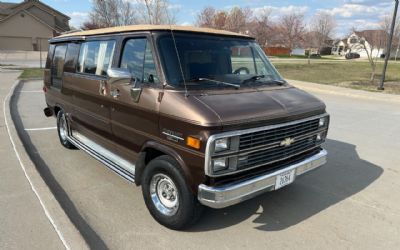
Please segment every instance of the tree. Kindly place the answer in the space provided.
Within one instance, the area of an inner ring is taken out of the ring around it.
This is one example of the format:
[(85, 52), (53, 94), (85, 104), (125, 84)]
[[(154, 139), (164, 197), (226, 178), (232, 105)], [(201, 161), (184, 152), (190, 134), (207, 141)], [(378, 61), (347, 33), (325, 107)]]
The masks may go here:
[(171, 10), (168, 0), (133, 0), (129, 1), (125, 0), (92, 0), (93, 5), (89, 16), (89, 20), (84, 23), (82, 27), (84, 29), (102, 28), (107, 27), (120, 26), (136, 24), (171, 24), (175, 22), (175, 15)]
[(93, 5), (91, 13), (89, 15), (89, 20), (87, 23), (86, 27), (109, 27), (127, 25), (134, 24), (138, 22), (135, 18), (135, 12), (133, 8), (131, 3), (124, 0), (93, 0)]
[(332, 44), (327, 44), (327, 42), (333, 34), (334, 31), (336, 27), (336, 22), (332, 15), (329, 14), (324, 12), (318, 12), (313, 18), (310, 26), (311, 30), (311, 38), (313, 42), (317, 47), (320, 52), (323, 47), (324, 47)]
[(380, 30), (367, 30), (360, 32), (355, 31), (354, 29), (354, 33), (358, 36), (358, 41), (349, 49), (354, 50), (362, 50), (366, 52), (371, 69), (371, 76), (370, 80), (372, 84), (375, 80), (377, 63), (383, 48), (387, 42), (388, 39), (386, 31)]
[(213, 27), (211, 28), (219, 29), (223, 29), (227, 26), (226, 25), (228, 14), (224, 11), (218, 11), (215, 15), (214, 21), (213, 23)]
[(216, 9), (210, 6), (208, 6), (204, 8), (203, 9), (197, 16), (196, 19), (196, 26), (203, 27), (207, 27), (211, 28), (214, 27), (214, 22), (216, 14)]
[[(396, 24), (394, 32), (394, 37), (392, 45), (392, 50), (396, 50), (396, 52), (395, 57), (397, 61), (397, 58), (400, 46), (400, 15), (396, 20)], [(385, 14), (381, 19), (380, 24), (380, 28), (386, 32), (388, 37), (389, 35), (391, 30), (392, 16), (389, 14)]]
[(140, 23), (153, 24), (159, 25), (160, 24), (172, 24), (176, 23), (176, 17), (175, 13), (171, 10), (170, 5), (168, 0), (135, 0), (136, 6), (136, 12), (140, 14), (141, 12), (141, 18), (139, 21)]
[(266, 45), (271, 38), (273, 34), (272, 30), (274, 25), (271, 21), (271, 14), (272, 10), (269, 8), (263, 8), (260, 12), (255, 15), (254, 16), (252, 21), (249, 26), (250, 34), (255, 37), (258, 43), (262, 46), (266, 46)]
[(304, 15), (297, 13), (293, 12), (288, 14), (283, 15), (278, 25), (279, 25), (279, 29), (283, 36), (285, 40), (284, 42), (288, 48), (293, 49), (297, 46), (298, 46), (303, 42), (305, 33), (306, 33), (306, 30), (304, 22)]
[(252, 14), (251, 10), (248, 8), (233, 7), (229, 12), (228, 16), (227, 17), (225, 25), (225, 29), (234, 32), (241, 33), (245, 33), (247, 30), (247, 26), (250, 21)]

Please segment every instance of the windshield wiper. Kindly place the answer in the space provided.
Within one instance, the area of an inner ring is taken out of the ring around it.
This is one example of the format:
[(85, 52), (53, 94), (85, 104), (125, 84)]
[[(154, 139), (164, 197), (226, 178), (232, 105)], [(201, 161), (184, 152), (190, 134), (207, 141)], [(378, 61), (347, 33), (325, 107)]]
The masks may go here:
[[(248, 79), (243, 80), (241, 84), (246, 84), (251, 82), (255, 82), (266, 77), (265, 75), (258, 75), (254, 76)], [(286, 81), (282, 80), (269, 80), (264, 83), (275, 83), (279, 85), (283, 85), (287, 83)]]
[(215, 83), (222, 85), (224, 85), (234, 87), (237, 89), (241, 88), (240, 87), (240, 85), (236, 84), (234, 84), (226, 82), (216, 80), (207, 78), (203, 78), (199, 77), (200, 78), (195, 78), (188, 80), (189, 82), (192, 81), (207, 81)]
[(257, 75), (255, 76), (254, 76), (250, 78), (243, 80), (241, 84), (246, 84), (248, 83), (257, 81), (263, 78), (265, 78), (265, 75)]

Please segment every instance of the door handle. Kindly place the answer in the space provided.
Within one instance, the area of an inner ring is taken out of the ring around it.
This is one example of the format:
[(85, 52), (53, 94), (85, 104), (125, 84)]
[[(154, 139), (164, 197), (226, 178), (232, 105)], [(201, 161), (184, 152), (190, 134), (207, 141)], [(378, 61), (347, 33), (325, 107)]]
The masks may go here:
[(113, 98), (119, 98), (120, 94), (120, 93), (119, 89), (114, 89), (116, 90), (112, 90), (111, 93), (110, 93)]
[(99, 94), (105, 96), (107, 91), (106, 90), (106, 83), (103, 79), (101, 82), (100, 80), (99, 89)]

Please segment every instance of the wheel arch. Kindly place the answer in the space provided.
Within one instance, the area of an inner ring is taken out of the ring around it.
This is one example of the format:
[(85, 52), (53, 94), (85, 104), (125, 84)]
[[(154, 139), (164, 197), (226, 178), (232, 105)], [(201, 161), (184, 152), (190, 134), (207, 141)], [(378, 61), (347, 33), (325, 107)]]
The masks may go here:
[(172, 157), (178, 164), (183, 173), (187, 183), (192, 190), (192, 185), (189, 184), (194, 182), (192, 182), (192, 176), (190, 171), (186, 164), (178, 152), (176, 152), (173, 148), (166, 146), (154, 141), (147, 141), (143, 146), (136, 163), (135, 172), (135, 184), (139, 186), (141, 183), (142, 176), (144, 169), (149, 162), (154, 159), (162, 155), (167, 155)]

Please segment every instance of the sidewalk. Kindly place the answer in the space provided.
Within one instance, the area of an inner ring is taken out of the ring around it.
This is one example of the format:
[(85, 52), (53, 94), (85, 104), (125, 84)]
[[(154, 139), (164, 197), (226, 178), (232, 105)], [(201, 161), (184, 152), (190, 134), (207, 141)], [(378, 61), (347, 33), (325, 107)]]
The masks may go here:
[(0, 70), (0, 98), (1, 102), (0, 123), (0, 236), (0, 249), (69, 249), (67, 248), (81, 249), (85, 247), (80, 235), (72, 225), (63, 211), (31, 162), (18, 138), (8, 111), (8, 103), (6, 99), (7, 95), (19, 76), (20, 72)]
[(28, 68), (32, 67), (37, 68), (35, 67), (40, 67), (40, 59), (42, 59), (42, 67), (44, 67), (46, 61), (47, 55), (47, 51), (42, 51), (41, 53), (36, 51), (4, 51), (0, 50), (0, 66), (3, 65), (15, 65), (19, 67), (28, 67)]
[(388, 94), (377, 92), (373, 92), (348, 88), (340, 87), (329, 85), (313, 83), (294, 80), (289, 80), (288, 78), (288, 82), (294, 86), (304, 90), (309, 91), (328, 94), (344, 96), (368, 100), (372, 100), (379, 101), (400, 103), (400, 95)]

